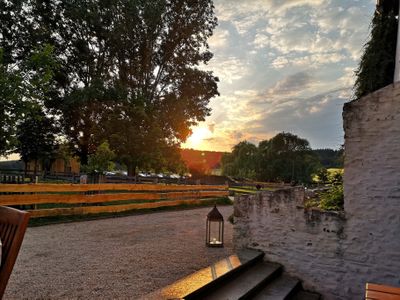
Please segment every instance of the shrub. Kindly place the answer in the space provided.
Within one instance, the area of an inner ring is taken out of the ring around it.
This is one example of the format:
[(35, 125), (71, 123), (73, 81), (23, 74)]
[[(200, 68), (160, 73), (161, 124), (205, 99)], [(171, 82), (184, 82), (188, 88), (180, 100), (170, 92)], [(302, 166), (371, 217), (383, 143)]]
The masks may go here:
[(344, 208), (344, 202), (343, 185), (337, 185), (333, 186), (327, 191), (320, 194), (320, 201), (318, 207), (324, 210), (333, 211), (343, 210)]

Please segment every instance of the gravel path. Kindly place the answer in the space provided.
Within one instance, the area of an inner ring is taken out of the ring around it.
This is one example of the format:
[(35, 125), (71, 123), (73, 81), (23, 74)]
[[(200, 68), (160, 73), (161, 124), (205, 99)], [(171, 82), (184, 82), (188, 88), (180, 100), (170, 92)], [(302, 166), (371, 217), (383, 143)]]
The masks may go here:
[[(225, 221), (225, 248), (208, 248), (204, 245), (205, 217), (211, 208), (199, 208), (197, 209), (155, 213), (99, 220), (51, 225), (28, 228), (21, 250), (8, 285), (4, 299), (50, 299), (105, 299), (126, 298), (137, 299), (146, 294), (173, 282), (178, 279), (233, 253), (232, 246), (232, 225)], [(226, 221), (233, 210), (231, 206), (219, 207)]]

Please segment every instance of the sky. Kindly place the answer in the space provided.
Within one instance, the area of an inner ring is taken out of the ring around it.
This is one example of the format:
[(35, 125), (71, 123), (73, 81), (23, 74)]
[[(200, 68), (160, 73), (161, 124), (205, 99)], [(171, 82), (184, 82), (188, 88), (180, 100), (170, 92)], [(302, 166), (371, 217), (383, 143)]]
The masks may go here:
[(363, 46), (368, 40), (371, 20), (375, 7), (376, 0), (214, 0), (215, 10), (219, 23), (208, 43), (215, 56), (205, 68), (214, 72), (219, 78), (219, 88), (220, 96), (212, 99), (209, 105), (212, 111), (206, 121), (193, 128), (193, 135), (181, 146), (200, 150), (229, 151), (236, 143), (245, 140), (254, 143), (270, 138), (280, 132), (290, 132), (308, 140), (312, 148), (338, 148), (343, 144), (342, 111), (343, 103), (352, 99), (353, 93), (354, 76), (362, 51)]

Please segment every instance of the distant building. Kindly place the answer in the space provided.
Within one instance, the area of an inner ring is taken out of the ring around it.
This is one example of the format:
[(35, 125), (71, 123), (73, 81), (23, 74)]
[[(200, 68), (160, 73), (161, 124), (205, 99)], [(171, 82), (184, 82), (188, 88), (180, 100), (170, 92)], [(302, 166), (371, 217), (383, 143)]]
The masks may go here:
[(181, 155), (182, 159), (188, 168), (190, 173), (194, 173), (210, 175), (221, 175), (221, 161), (222, 157), (225, 152), (207, 151), (203, 151), (191, 149), (181, 149)]
[[(56, 158), (56, 159), (50, 162), (50, 166), (46, 168), (43, 163), (38, 161), (37, 163), (37, 167), (36, 169), (38, 173), (40, 173), (47, 169), (50, 173), (69, 173), (67, 174), (74, 173), (79, 174), (80, 170), (80, 164), (77, 158), (63, 159), (65, 158)], [(33, 172), (35, 168), (35, 162), (30, 160), (27, 164), (26, 169), (29, 173)]]
[(53, 173), (63, 172), (66, 173), (79, 173), (80, 171), (80, 164), (77, 158), (74, 158), (76, 157), (65, 160), (61, 158), (57, 158), (51, 165), (50, 172)]

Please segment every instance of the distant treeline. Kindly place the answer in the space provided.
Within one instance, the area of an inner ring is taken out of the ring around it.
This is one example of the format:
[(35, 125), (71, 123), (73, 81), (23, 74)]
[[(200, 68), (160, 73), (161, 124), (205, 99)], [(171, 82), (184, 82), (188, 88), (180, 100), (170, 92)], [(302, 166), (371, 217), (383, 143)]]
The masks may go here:
[(312, 150), (308, 141), (293, 134), (282, 132), (270, 139), (261, 141), (258, 146), (247, 141), (243, 141), (234, 146), (231, 153), (224, 154), (222, 158), (222, 169), (223, 175), (231, 176), (235, 178), (244, 178), (270, 182), (311, 183), (315, 175), (327, 173), (327, 168), (341, 168), (343, 164), (342, 159), (343, 150), (322, 149)]
[(342, 148), (338, 150), (328, 149), (318, 149), (312, 150), (319, 158), (321, 165), (325, 167), (326, 168), (343, 168), (343, 150)]

